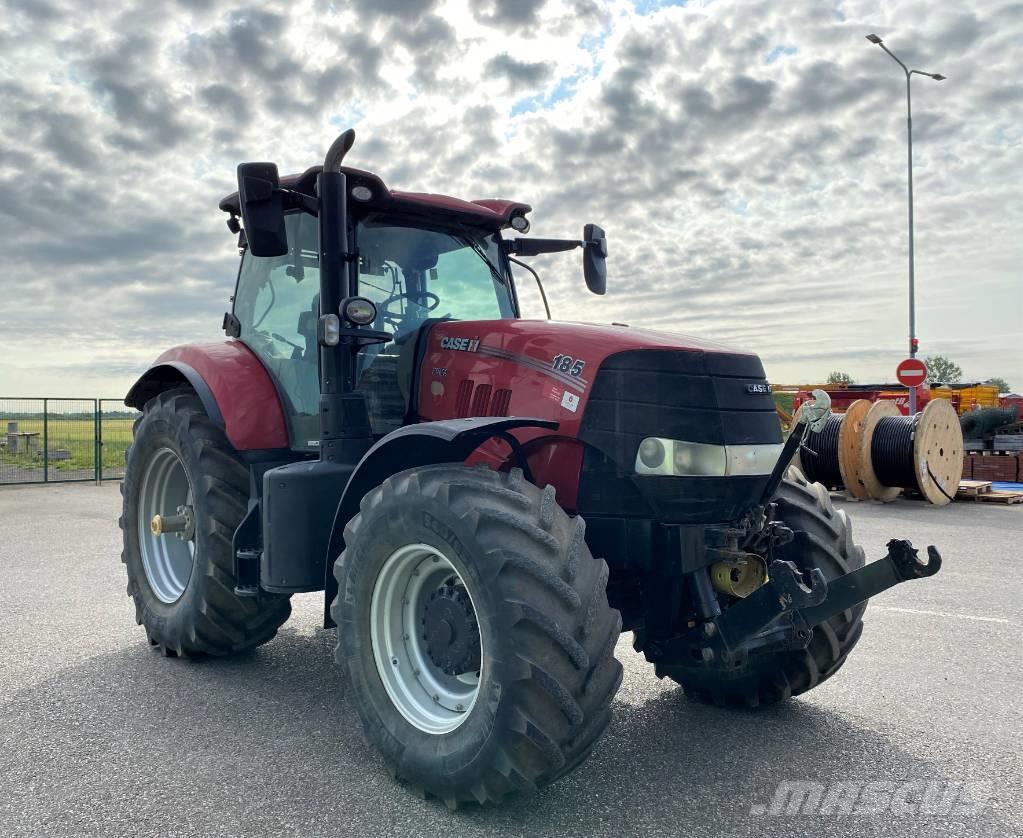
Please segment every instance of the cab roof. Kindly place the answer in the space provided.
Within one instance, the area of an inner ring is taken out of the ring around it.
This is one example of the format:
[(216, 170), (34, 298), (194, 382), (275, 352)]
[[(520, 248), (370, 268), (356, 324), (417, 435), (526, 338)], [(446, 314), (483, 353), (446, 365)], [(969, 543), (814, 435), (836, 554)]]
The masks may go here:
[[(366, 186), (371, 196), (364, 202), (352, 197), (352, 204), (363, 204), (373, 209), (455, 219), (474, 225), (497, 229), (509, 226), (512, 217), (530, 212), (532, 207), (528, 204), (502, 199), (483, 199), (470, 201), (439, 194), (390, 190), (376, 174), (344, 166), (341, 170), (346, 176), (349, 195), (356, 186)], [(317, 177), (322, 170), (322, 166), (314, 166), (299, 174), (286, 175), (279, 179), (282, 188), (313, 196)], [(238, 191), (222, 199), (219, 205), (220, 210), (236, 216), (241, 214)]]

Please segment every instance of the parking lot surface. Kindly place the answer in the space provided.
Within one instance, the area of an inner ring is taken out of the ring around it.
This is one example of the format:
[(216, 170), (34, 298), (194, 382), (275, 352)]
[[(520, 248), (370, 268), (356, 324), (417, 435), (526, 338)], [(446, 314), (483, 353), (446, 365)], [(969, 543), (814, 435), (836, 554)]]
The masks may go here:
[[(120, 502), (117, 484), (7, 488), (0, 491), (0, 835), (79, 836), (467, 836), (510, 835), (649, 836), (837, 836), (920, 835), (1007, 836), (1023, 834), (1023, 607), (1019, 604), (1023, 565), (1023, 508), (957, 503), (943, 509), (905, 500), (888, 506), (842, 502), (870, 559), (883, 556), (885, 541), (897, 536), (940, 546), (946, 563), (936, 578), (900, 585), (872, 602), (863, 639), (840, 674), (804, 697), (752, 714), (690, 704), (671, 682), (659, 681), (625, 635), (617, 650), (626, 672), (611, 726), (588, 761), (565, 780), (503, 808), (468, 808), (452, 814), (436, 800), (420, 800), (390, 779), (376, 753), (368, 747), (332, 656), (333, 632), (320, 629), (322, 594), (294, 597), (294, 615), (270, 644), (236, 659), (195, 661), (163, 658), (149, 647), (126, 596), (117, 524)], [(820, 814), (770, 814), (776, 785), (783, 782), (943, 782), (990, 789), (992, 799), (981, 807), (952, 806), (930, 814), (893, 811)]]

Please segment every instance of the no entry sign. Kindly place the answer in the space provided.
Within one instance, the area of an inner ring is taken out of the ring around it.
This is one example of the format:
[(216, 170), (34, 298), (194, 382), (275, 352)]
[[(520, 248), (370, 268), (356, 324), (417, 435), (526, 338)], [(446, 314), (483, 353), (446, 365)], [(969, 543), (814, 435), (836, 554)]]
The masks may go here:
[(924, 383), (927, 373), (926, 365), (920, 360), (916, 358), (907, 358), (900, 363), (897, 368), (896, 373), (897, 380), (906, 387), (917, 387)]

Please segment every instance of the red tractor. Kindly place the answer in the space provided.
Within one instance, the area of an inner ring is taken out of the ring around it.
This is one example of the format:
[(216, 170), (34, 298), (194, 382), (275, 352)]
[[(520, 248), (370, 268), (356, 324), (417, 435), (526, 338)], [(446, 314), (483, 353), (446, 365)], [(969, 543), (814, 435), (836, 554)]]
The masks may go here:
[(752, 708), (811, 690), (838, 670), (861, 635), (865, 599), (899, 582), (936, 573), (941, 559), (932, 547), (924, 562), (908, 542), (892, 540), (887, 557), (869, 564), (824, 488), (785, 468), (798, 445), (810, 452), (827, 405), (801, 420), (784, 444), (761, 362), (755, 355), (712, 343), (634, 328), (522, 320), (510, 265), (515, 258), (582, 247), (586, 284), (603, 294), (607, 245), (601, 228), (587, 224), (582, 240), (527, 239), (529, 205), (503, 200), (472, 200), (390, 190), (375, 174), (341, 166), (355, 136), (349, 130), (333, 144), (323, 165), (281, 180), (273, 163), (239, 165), (239, 191), (220, 202), (239, 241), (241, 264), (222, 343), (180, 346), (164, 353), (130, 390), (125, 402), (142, 410), (127, 459), (122, 523), (129, 592), (151, 644), (167, 655), (227, 655), (270, 641), (290, 614), (290, 594), (325, 590), (325, 626), (337, 628), (337, 655), (366, 731), (396, 776), (452, 805), (493, 802), (553, 781), (581, 764), (608, 723), (623, 669), (613, 654), (621, 631), (629, 629), (658, 676), (672, 678), (693, 699)]

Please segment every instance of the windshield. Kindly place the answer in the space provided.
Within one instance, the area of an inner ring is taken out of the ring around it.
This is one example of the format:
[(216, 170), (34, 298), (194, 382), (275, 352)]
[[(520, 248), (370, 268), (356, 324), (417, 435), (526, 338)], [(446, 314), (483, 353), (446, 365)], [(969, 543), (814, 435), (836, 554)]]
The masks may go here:
[(372, 300), (378, 307), (378, 328), (391, 332), (398, 341), (428, 318), (468, 320), (515, 317), (512, 293), (502, 260), (499, 235), (468, 228), (429, 228), (398, 223), (392, 218), (370, 217), (358, 222), (356, 245), (359, 253), (358, 294)]

